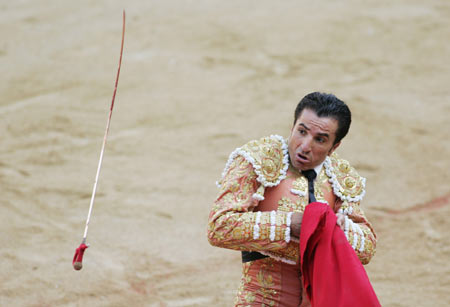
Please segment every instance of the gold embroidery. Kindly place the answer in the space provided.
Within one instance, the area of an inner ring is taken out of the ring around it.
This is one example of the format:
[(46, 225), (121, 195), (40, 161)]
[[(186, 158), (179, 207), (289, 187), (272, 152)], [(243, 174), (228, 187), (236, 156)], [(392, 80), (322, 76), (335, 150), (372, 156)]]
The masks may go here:
[(273, 160), (267, 159), (268, 158), (263, 158), (262, 163), (262, 169), (265, 175), (270, 174), (269, 176), (273, 174), (274, 175), (277, 168)]
[(304, 195), (307, 195), (308, 191), (308, 183), (307, 179), (303, 176), (300, 175), (293, 181), (292, 186), (293, 189), (304, 193)]
[(288, 243), (286, 247), (279, 251), (266, 251), (265, 253), (268, 255), (275, 257), (275, 259), (282, 259), (292, 264), (293, 263), (297, 263), (297, 262), (299, 258), (299, 247), (298, 242), (296, 242), (290, 241), (292, 242)]
[(280, 226), (285, 224), (286, 223), (284, 215), (280, 215), (278, 214), (276, 215), (275, 224), (276, 226)]
[(246, 286), (250, 284), (252, 279), (250, 275), (249, 274), (250, 267), (252, 263), (248, 262), (243, 264), (243, 272), (240, 285), (239, 286), (237, 295), (235, 301), (235, 305), (252, 304), (255, 300), (255, 295), (250, 291), (246, 291)]
[(340, 159), (336, 153), (333, 153), (330, 157), (331, 163), (338, 182), (340, 186), (340, 192), (345, 196), (355, 197), (360, 195), (364, 193), (364, 179), (356, 171), (353, 167), (351, 167), (348, 161), (343, 159)]
[(322, 184), (321, 186), (320, 182), (316, 181), (314, 185), (314, 194), (317, 201), (323, 201), (324, 199), (324, 193), (322, 189), (321, 188)]
[(322, 168), (322, 169), (315, 184), (315, 195), (317, 200), (325, 200), (324, 197), (324, 193), (328, 191), (328, 193), (332, 191), (332, 187), (329, 183), (329, 177), (327, 176), (324, 168)]
[(346, 187), (350, 189), (354, 187), (355, 186), (356, 180), (354, 178), (350, 177), (346, 177), (344, 180), (344, 183)]
[(275, 233), (275, 241), (283, 240), (281, 239), (284, 238), (284, 231), (282, 232), (280, 228), (276, 228)]
[(278, 263), (270, 258), (243, 263), (243, 273), (235, 302), (235, 306), (253, 306), (257, 304), (259, 306), (274, 306), (280, 300), (279, 293), (273, 288), (277, 287), (273, 273), (277, 272)]
[(273, 184), (277, 182), (283, 174), (284, 169), (287, 167), (284, 158), (285, 154), (283, 151), (283, 141), (275, 138), (267, 137), (259, 140), (255, 140), (248, 143), (242, 147), (242, 150), (248, 154), (254, 161), (255, 168), (259, 169), (260, 173), (268, 183)]
[(233, 234), (234, 238), (239, 240), (245, 238), (245, 231), (240, 227), (235, 227), (233, 230)]
[(267, 303), (270, 305), (268, 306), (273, 306), (275, 302), (273, 299), (273, 296), (276, 295), (276, 291), (270, 288), (274, 287), (273, 279), (272, 275), (268, 273), (269, 271), (270, 270), (265, 267), (269, 266), (273, 266), (272, 262), (268, 264), (266, 263), (265, 263), (261, 265), (260, 270), (256, 276), (257, 280), (258, 283), (260, 287), (257, 291), (262, 295), (263, 299), (262, 304)]
[(305, 198), (300, 198), (295, 202), (289, 198), (287, 197), (282, 197), (278, 202), (278, 210), (288, 212), (292, 212), (296, 211), (298, 212), (302, 212), (304, 211), (307, 204), (306, 203)]
[(260, 224), (265, 225), (269, 224), (270, 226), (270, 215), (268, 214), (263, 214), (262, 216), (261, 214)]
[(350, 170), (350, 165), (348, 161), (341, 159), (338, 164), (339, 170), (340, 170), (345, 173), (348, 173)]

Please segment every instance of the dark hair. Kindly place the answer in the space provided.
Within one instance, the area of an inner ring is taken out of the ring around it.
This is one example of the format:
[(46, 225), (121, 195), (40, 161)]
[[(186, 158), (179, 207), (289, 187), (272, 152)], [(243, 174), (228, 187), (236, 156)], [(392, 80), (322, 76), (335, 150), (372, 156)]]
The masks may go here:
[(317, 92), (313, 92), (305, 96), (298, 104), (295, 110), (294, 125), (304, 109), (308, 109), (314, 111), (318, 117), (330, 117), (336, 119), (338, 122), (338, 127), (336, 133), (336, 137), (334, 144), (339, 142), (347, 135), (351, 122), (351, 113), (347, 105), (342, 100), (338, 99), (335, 95)]

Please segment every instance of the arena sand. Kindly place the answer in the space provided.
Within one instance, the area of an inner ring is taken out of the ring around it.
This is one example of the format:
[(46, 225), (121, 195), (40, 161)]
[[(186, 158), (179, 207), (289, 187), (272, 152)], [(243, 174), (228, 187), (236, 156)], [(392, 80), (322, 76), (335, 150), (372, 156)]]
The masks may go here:
[[(366, 269), (383, 306), (450, 306), (450, 241), (449, 237), (450, 197), (449, 176), (450, 52), (450, 4), (447, 0), (419, 1), (234, 1), (3, 1), (0, 5), (0, 65), (2, 73), (0, 108), (1, 143), (0, 152), (1, 306), (231, 306), (240, 276), (240, 253), (209, 246), (206, 237), (207, 216), (217, 192), (215, 184), (231, 151), (249, 140), (272, 134), (289, 135), (296, 102), (311, 91), (332, 92), (347, 102), (353, 111), (353, 125), (339, 150), (367, 179), (367, 192), (363, 206), (379, 237), (377, 253)], [(112, 122), (88, 238), (91, 247), (87, 250), (82, 271), (74, 271), (71, 265), (73, 253), (81, 241), (113, 88), (120, 47), (122, 9), (128, 13), (123, 64)]]

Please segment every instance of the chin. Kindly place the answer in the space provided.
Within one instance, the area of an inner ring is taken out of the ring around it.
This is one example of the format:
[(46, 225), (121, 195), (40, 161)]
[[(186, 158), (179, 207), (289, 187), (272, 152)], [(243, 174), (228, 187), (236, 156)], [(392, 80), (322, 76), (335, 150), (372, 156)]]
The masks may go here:
[(310, 168), (310, 167), (302, 165), (303, 166), (298, 167), (297, 169), (300, 171), (304, 171), (312, 168)]
[(306, 165), (298, 163), (294, 164), (293, 165), (297, 170), (302, 171), (308, 169)]

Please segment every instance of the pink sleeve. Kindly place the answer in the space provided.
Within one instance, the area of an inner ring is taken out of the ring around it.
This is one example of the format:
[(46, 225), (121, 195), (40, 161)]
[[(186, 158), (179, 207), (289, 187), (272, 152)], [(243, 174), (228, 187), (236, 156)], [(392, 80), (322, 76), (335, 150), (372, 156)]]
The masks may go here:
[(221, 183), (219, 194), (214, 204), (209, 216), (208, 231), (208, 239), (211, 244), (215, 246), (237, 250), (260, 251), (273, 251), (285, 248), (290, 239), (290, 219), (291, 213), (278, 211), (262, 212), (252, 212), (259, 203), (258, 198), (253, 196), (261, 184), (256, 180), (257, 176), (252, 165), (241, 156), (237, 156), (231, 164)]

